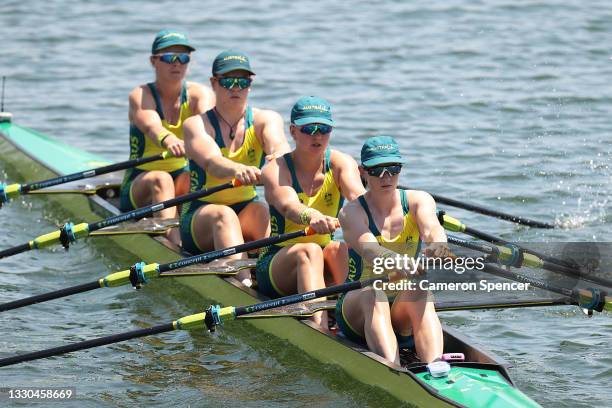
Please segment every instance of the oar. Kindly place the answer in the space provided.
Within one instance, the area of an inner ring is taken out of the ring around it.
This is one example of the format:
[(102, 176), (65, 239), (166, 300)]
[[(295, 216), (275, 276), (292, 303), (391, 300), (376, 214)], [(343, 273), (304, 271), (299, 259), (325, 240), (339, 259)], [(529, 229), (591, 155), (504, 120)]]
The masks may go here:
[(36, 182), (21, 184), (13, 184), (7, 185), (0, 182), (0, 207), (5, 203), (14, 198), (20, 195), (31, 193), (37, 190), (74, 181), (88, 178), (130, 168), (143, 164), (166, 159), (172, 156), (170, 152), (165, 151), (156, 155), (147, 157), (131, 159), (126, 161), (83, 171)]
[(376, 281), (389, 281), (385, 276), (368, 280), (352, 282), (270, 300), (247, 306), (234, 307), (230, 306), (221, 308), (217, 305), (212, 305), (204, 312), (186, 316), (168, 323), (148, 328), (136, 330), (71, 344), (16, 356), (0, 359), (0, 367), (21, 363), (91, 348), (115, 343), (131, 339), (178, 330), (205, 329), (212, 331), (222, 322), (236, 319), (249, 314), (292, 304), (303, 302), (336, 294), (344, 293), (371, 285)]
[(496, 276), (522, 283), (528, 283), (532, 286), (551, 292), (560, 294), (568, 297), (572, 304), (576, 305), (584, 309), (591, 311), (595, 310), (601, 312), (604, 310), (608, 311), (612, 311), (612, 297), (607, 295), (607, 293), (598, 289), (591, 288), (587, 290), (581, 289), (569, 289), (549, 284), (543, 281), (503, 269), (488, 263), (484, 267), (483, 271)]
[(449, 243), (482, 252), (489, 255), (493, 256), (493, 260), (499, 261), (501, 264), (517, 268), (523, 267), (538, 268), (558, 273), (569, 277), (587, 280), (612, 289), (612, 281), (607, 279), (583, 274), (578, 270), (560, 265), (544, 260), (537, 256), (523, 251), (515, 244), (508, 244), (504, 246), (482, 244), (474, 241), (469, 241), (448, 235), (447, 239)]
[[(89, 291), (96, 289), (123, 286), (131, 283), (135, 288), (139, 288), (153, 278), (162, 277), (172, 277), (181, 276), (180, 272), (168, 272), (196, 264), (207, 263), (220, 258), (235, 254), (257, 249), (307, 235), (312, 235), (317, 233), (308, 226), (306, 229), (296, 231), (245, 243), (230, 247), (213, 251), (164, 264), (153, 263), (149, 264), (142, 262), (136, 264), (128, 269), (110, 274), (95, 281), (66, 288), (6, 303), (0, 305), (0, 312), (11, 310), (30, 305)], [(196, 271), (189, 271), (184, 274), (190, 276), (198, 275)]]
[[(555, 225), (548, 223), (534, 220), (519, 216), (509, 214), (474, 204), (461, 201), (436, 194), (430, 193), (436, 202), (444, 204), (474, 212), (519, 224), (537, 228), (551, 229), (555, 228)], [(400, 185), (399, 189), (412, 189), (408, 186), (404, 186)]]
[(502, 238), (470, 227), (464, 224), (459, 220), (446, 214), (442, 209), (438, 213), (438, 219), (445, 229), (454, 232), (464, 233), (491, 243), (504, 245), (509, 244), (515, 245), (518, 248), (526, 253), (532, 254), (548, 262), (569, 268), (580, 269), (579, 265), (563, 260), (551, 257), (541, 253), (510, 242)]
[(240, 185), (240, 181), (235, 180), (210, 188), (197, 191), (155, 204), (111, 217), (91, 224), (86, 223), (82, 223), (75, 225), (71, 223), (67, 223), (57, 231), (42, 235), (26, 243), (0, 251), (0, 259), (4, 258), (31, 250), (44, 248), (55, 244), (60, 243), (67, 249), (71, 243), (76, 241), (78, 238), (85, 237), (96, 230), (130, 220), (137, 220), (151, 215), (156, 212), (179, 205), (183, 203), (207, 196), (222, 190), (238, 186)]

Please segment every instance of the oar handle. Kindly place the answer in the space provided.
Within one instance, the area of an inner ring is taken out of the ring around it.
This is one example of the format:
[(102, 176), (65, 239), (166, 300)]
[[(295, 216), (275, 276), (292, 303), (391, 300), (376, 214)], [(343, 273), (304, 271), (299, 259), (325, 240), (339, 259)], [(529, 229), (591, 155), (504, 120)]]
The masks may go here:
[(0, 304), (0, 312), (11, 310), (38, 303), (56, 299), (100, 288), (99, 281), (96, 281), (88, 283), (82, 284), (42, 294), (29, 297), (6, 303)]
[(148, 328), (141, 329), (119, 334), (107, 336), (90, 340), (57, 347), (7, 358), (0, 359), (0, 367), (2, 367), (35, 360), (92, 348), (124, 341), (135, 338), (158, 334), (175, 330), (173, 322)]

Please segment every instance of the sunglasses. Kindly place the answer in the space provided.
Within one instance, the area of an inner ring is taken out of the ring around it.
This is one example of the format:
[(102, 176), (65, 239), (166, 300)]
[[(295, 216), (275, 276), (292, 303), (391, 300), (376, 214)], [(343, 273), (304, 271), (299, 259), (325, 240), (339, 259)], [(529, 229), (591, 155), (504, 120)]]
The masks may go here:
[(222, 77), (218, 79), (219, 84), (224, 88), (229, 90), (236, 86), (240, 89), (245, 89), (250, 87), (252, 82), (252, 78), (238, 77)]
[(400, 173), (402, 168), (402, 164), (395, 164), (391, 165), (385, 165), (367, 168), (366, 170), (369, 175), (374, 177), (378, 177), (380, 178), (384, 177), (385, 172), (388, 172), (390, 176), (394, 176)]
[(299, 128), (302, 133), (311, 135), (312, 136), (316, 135), (317, 132), (323, 134), (321, 135), (326, 135), (332, 132), (332, 126), (323, 124), (308, 124), (303, 126)]
[(158, 54), (153, 56), (158, 58), (163, 62), (169, 64), (174, 64), (177, 60), (180, 64), (184, 65), (190, 62), (190, 55), (186, 53), (166, 53), (162, 54)]

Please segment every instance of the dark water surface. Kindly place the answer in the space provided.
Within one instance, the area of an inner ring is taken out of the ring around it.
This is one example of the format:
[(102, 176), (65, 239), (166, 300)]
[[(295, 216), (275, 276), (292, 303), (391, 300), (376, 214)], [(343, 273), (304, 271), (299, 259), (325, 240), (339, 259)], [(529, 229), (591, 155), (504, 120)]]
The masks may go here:
[[(331, 143), (357, 158), (363, 139), (381, 131), (396, 136), (409, 160), (401, 179), (412, 186), (570, 227), (549, 231), (522, 228), (466, 212), (452, 211), (467, 224), (520, 241), (611, 241), (612, 209), (612, 101), (609, 84), (612, 77), (612, 5), (605, 1), (446, 1), (433, 4), (410, 2), (225, 2), (114, 2), (22, 1), (4, 0), (0, 17), (3, 50), (0, 54), (0, 75), (7, 75), (5, 109), (14, 113), (16, 122), (115, 161), (127, 158), (127, 94), (134, 86), (153, 79), (147, 59), (154, 32), (169, 25), (187, 30), (197, 48), (189, 79), (207, 83), (213, 56), (225, 48), (239, 48), (250, 54), (257, 76), (251, 93), (252, 105), (278, 110), (287, 121), (292, 103), (303, 94), (321, 95), (332, 101), (337, 126)], [(213, 338), (200, 333), (179, 333), (102, 348), (57, 360), (45, 360), (0, 371), (0, 386), (76, 386), (80, 401), (74, 406), (307, 406), (385, 406), (331, 373), (319, 378), (320, 363), (290, 353), (238, 323), (227, 326)], [(518, 386), (543, 406), (566, 407), (610, 406), (612, 402), (612, 322), (609, 314), (588, 319), (575, 307), (445, 313), (442, 319), (515, 365), (511, 372)], [(0, 351), (3, 356), (163, 322), (197, 310), (202, 300), (177, 300), (153, 285), (138, 296), (127, 290), (105, 291), (1, 315)], [(0, 262), (0, 298), (9, 300), (74, 284), (126, 266), (136, 261), (112, 247), (79, 243), (66, 256), (62, 251), (31, 253)], [(0, 248), (24, 241), (63, 221), (61, 209), (36, 198), (25, 198), (1, 210)]]

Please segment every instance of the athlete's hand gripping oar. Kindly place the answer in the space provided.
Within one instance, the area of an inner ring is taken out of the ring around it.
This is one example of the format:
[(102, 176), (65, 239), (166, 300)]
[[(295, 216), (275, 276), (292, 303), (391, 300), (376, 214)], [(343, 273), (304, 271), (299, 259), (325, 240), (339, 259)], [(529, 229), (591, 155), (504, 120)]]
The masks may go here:
[(143, 164), (168, 159), (166, 158), (173, 157), (171, 153), (165, 151), (156, 155), (147, 157), (131, 159), (126, 161), (113, 164), (70, 174), (36, 182), (21, 184), (13, 184), (7, 185), (0, 182), (0, 207), (5, 203), (14, 198), (34, 191), (53, 186), (75, 181), (105, 174), (121, 170), (135, 167)]
[[(170, 277), (181, 276), (180, 272), (168, 273), (175, 270), (196, 264), (205, 263), (228, 256), (280, 243), (303, 236), (316, 234), (314, 230), (309, 227), (305, 229), (249, 242), (238, 245), (201, 254), (164, 264), (153, 263), (149, 264), (137, 263), (129, 269), (113, 273), (95, 281), (66, 288), (6, 303), (0, 305), (0, 312), (11, 310), (30, 305), (102, 288), (123, 286), (131, 283), (135, 288), (139, 288), (150, 279), (158, 277)], [(186, 275), (191, 276), (198, 275), (191, 271)]]
[[(538, 228), (551, 229), (555, 228), (555, 225), (549, 223), (533, 220), (523, 217), (509, 214), (470, 203), (465, 202), (435, 194), (429, 193), (437, 203), (441, 203), (458, 208), (464, 209), (470, 211), (489, 216), (527, 226)], [(399, 185), (399, 188), (408, 190), (411, 187)]]
[[(502, 238), (470, 227), (464, 224), (459, 220), (446, 214), (441, 209), (438, 213), (438, 219), (441, 225), (446, 229), (450, 231), (464, 233), (491, 243), (504, 245), (512, 243)], [(580, 269), (579, 265), (563, 260), (554, 258), (530, 249), (524, 247), (517, 244), (513, 244), (524, 252), (532, 254), (548, 262), (569, 268)]]
[(453, 236), (447, 236), (448, 243), (463, 247), (476, 250), (492, 256), (494, 261), (498, 261), (503, 265), (519, 268), (521, 267), (538, 268), (558, 273), (569, 277), (587, 280), (612, 289), (612, 281), (607, 279), (583, 274), (578, 270), (546, 261), (535, 255), (523, 251), (518, 245), (510, 243), (503, 246), (483, 244), (477, 242), (464, 240)]
[(79, 238), (85, 237), (96, 230), (130, 220), (137, 220), (151, 215), (156, 212), (179, 205), (180, 204), (207, 196), (222, 190), (239, 186), (240, 182), (234, 179), (233, 181), (210, 188), (197, 191), (187, 194), (165, 201), (144, 207), (125, 213), (114, 216), (108, 218), (91, 224), (83, 223), (75, 225), (71, 223), (67, 223), (57, 231), (42, 235), (26, 243), (0, 251), (0, 259), (31, 250), (43, 248), (60, 243), (67, 249), (71, 243), (75, 241)]
[(228, 307), (211, 306), (204, 312), (186, 316), (168, 323), (148, 328), (112, 335), (90, 340), (16, 356), (0, 359), (0, 367), (21, 363), (91, 348), (115, 343), (131, 339), (177, 330), (206, 329), (213, 332), (216, 326), (225, 321), (233, 320), (245, 315), (282, 306), (303, 302), (336, 294), (344, 293), (371, 285), (376, 281), (389, 281), (385, 276), (362, 281), (357, 281), (288, 296), (266, 301), (248, 306)]

